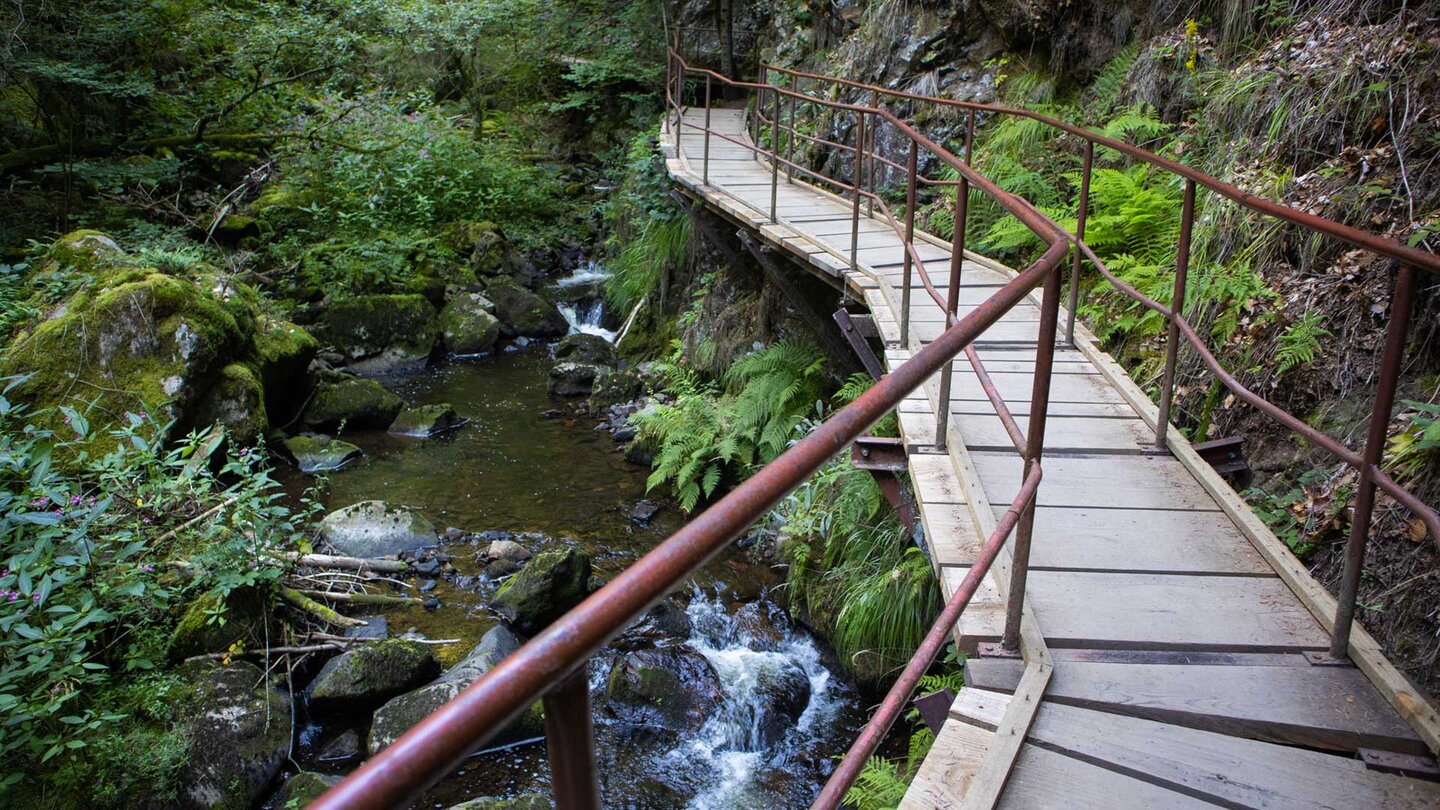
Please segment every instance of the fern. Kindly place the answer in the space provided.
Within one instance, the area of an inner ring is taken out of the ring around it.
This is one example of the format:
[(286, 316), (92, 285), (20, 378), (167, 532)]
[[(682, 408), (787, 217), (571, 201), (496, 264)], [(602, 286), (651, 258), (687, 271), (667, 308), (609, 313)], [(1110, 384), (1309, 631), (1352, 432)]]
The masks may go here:
[(1148, 104), (1139, 104), (1131, 107), (1110, 120), (1102, 130), (1102, 134), (1112, 139), (1127, 140), (1133, 138), (1135, 143), (1144, 143), (1158, 138), (1169, 133), (1171, 126), (1159, 120), (1154, 108)]
[(1321, 326), (1321, 313), (1315, 310), (1310, 310), (1289, 326), (1279, 339), (1277, 350), (1277, 374), (1282, 375), (1292, 368), (1313, 362), (1322, 345), (1322, 340), (1333, 336), (1331, 332)]
[(908, 782), (896, 763), (887, 759), (872, 756), (868, 759), (845, 798), (845, 804), (858, 810), (893, 810), (899, 805), (908, 789)]

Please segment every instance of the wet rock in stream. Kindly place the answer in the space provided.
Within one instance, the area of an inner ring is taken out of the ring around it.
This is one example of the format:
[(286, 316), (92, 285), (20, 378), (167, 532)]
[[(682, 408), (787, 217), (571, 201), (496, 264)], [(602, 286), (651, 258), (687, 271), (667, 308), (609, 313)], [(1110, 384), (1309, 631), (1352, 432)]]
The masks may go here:
[(460, 428), (469, 421), (463, 418), (449, 404), (440, 403), (407, 408), (402, 411), (389, 426), (388, 434), (417, 438), (430, 438)]
[(591, 558), (576, 548), (565, 546), (544, 551), (531, 560), (497, 590), (492, 602), (493, 609), (520, 632), (533, 636), (588, 595), (591, 576)]
[(635, 726), (678, 732), (695, 732), (703, 726), (714, 708), (724, 698), (719, 676), (707, 657), (689, 646), (679, 645), (672, 647), (632, 651), (620, 657), (613, 666), (606, 683), (607, 711), (619, 721)]
[(402, 507), (393, 506), (382, 501), (372, 500), (358, 503), (330, 513), (320, 523), (321, 538), (342, 555), (366, 558), (385, 557), (436, 543), (438, 535), (434, 525), (418, 512)]
[(270, 803), (274, 808), (287, 808), (291, 806), (302, 808), (315, 801), (327, 790), (341, 780), (340, 776), (301, 771), (288, 779), (275, 794)]
[(290, 696), (268, 682), (260, 668), (245, 662), (233, 662), (225, 667), (214, 661), (187, 666), (183, 671), (193, 679), (193, 694), (196, 704), (185, 722), (184, 732), (188, 748), (186, 759), (190, 766), (180, 771), (176, 806), (184, 810), (225, 806), (250, 806), (273, 781), (290, 749)]
[(301, 472), (308, 475), (339, 470), (358, 460), (364, 456), (363, 450), (354, 444), (336, 439), (324, 434), (292, 436), (283, 440), (283, 444)]
[(541, 794), (528, 794), (523, 796), (508, 799), (487, 797), (474, 799), (452, 806), (447, 810), (550, 810), (551, 806), (550, 800)]
[(429, 646), (401, 639), (388, 639), (365, 644), (329, 660), (306, 691), (311, 711), (330, 713), (365, 710), (380, 705), (390, 698), (429, 682), (440, 674), (440, 663)]

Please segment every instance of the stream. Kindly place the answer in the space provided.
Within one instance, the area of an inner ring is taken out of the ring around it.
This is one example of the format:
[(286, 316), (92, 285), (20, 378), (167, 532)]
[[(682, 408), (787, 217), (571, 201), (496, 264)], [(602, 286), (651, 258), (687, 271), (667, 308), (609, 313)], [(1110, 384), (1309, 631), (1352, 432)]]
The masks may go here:
[[(646, 491), (647, 468), (628, 462), (610, 433), (583, 412), (584, 400), (558, 400), (547, 393), (552, 347), (543, 343), (506, 346), (492, 355), (445, 362), (419, 376), (384, 380), (387, 386), (412, 404), (448, 403), (470, 421), (464, 428), (434, 439), (409, 439), (375, 431), (348, 431), (343, 438), (363, 448), (366, 458), (330, 476), (326, 488), (315, 493), (328, 511), (371, 498), (419, 509), (443, 531), (451, 526), (482, 537), (511, 536), (533, 551), (568, 543), (591, 554), (596, 576), (608, 580), (683, 525), (684, 516), (674, 504)], [(863, 723), (860, 696), (844, 677), (831, 651), (785, 615), (779, 574), (751, 553), (731, 547), (669, 601), (683, 610), (689, 627), (656, 641), (654, 646), (703, 655), (718, 676), (721, 698), (706, 712), (703, 725), (679, 733), (638, 726), (607, 707), (606, 681), (619, 653), (609, 646), (591, 662), (591, 685), (603, 803), (613, 808), (769, 808), (806, 806)], [(459, 642), (435, 648), (446, 668), (465, 656), (496, 622), (473, 546), (441, 542), (438, 548), (454, 571), (433, 584), (440, 608), (407, 607), (382, 611), (392, 637), (409, 631)], [(513, 797), (535, 792), (549, 796), (549, 775), (543, 740), (531, 740), (478, 753), (423, 797), (416, 807), (444, 808), (475, 797)], [(311, 720), (302, 706), (293, 758), (302, 769), (337, 775), (355, 766), (322, 761), (320, 751), (348, 730), (365, 739), (370, 715)], [(599, 298), (582, 294), (561, 305), (574, 330), (614, 339)], [(595, 288), (604, 278), (602, 269), (590, 263), (557, 285)], [(313, 481), (281, 469), (279, 477), (297, 499)], [(647, 524), (631, 518), (637, 503), (647, 499), (662, 508)], [(775, 695), (775, 684), (790, 684), (785, 695)]]

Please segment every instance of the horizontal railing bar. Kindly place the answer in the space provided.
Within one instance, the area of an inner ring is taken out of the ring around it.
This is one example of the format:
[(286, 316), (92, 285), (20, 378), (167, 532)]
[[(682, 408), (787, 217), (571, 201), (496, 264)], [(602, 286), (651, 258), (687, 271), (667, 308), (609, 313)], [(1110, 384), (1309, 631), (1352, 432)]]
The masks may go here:
[(1374, 252), (1432, 272), (1440, 272), (1440, 256), (1401, 244), (1393, 240), (1253, 195), (1203, 172), (1144, 149), (1027, 109), (921, 95), (835, 77), (830, 77), (765, 63), (764, 68), (790, 75), (849, 86), (893, 97), (996, 114), (1028, 118), (1130, 156), (1191, 180), (1245, 207), (1334, 237)]

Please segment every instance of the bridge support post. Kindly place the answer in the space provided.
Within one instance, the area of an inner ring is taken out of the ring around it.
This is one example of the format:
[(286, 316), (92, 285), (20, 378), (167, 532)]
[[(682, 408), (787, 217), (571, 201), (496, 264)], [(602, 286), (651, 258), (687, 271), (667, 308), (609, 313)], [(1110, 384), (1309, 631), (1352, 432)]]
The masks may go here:
[(705, 88), (705, 129), (703, 135), (703, 173), (702, 180), (705, 186), (709, 186), (709, 171), (711, 128), (712, 82), (711, 75), (707, 72)]
[(1194, 181), (1187, 178), (1185, 184), (1180, 235), (1177, 247), (1176, 272), (1167, 331), (1166, 355), (1156, 429), (1155, 447), (1163, 452), (1166, 448), (1166, 437), (1174, 392), (1176, 366), (1180, 339), (1178, 320), (1184, 316), (1185, 300), (1194, 211), (1195, 191)]
[(905, 249), (902, 285), (902, 301), (900, 317), (900, 331), (902, 348), (909, 350), (909, 323), (911, 304), (911, 295), (913, 263), (911, 253), (914, 242), (914, 230), (916, 195), (918, 152), (918, 143), (912, 139), (907, 166), (907, 187)]
[[(956, 208), (946, 309), (946, 324), (947, 328), (958, 315), (959, 293), (963, 269), (963, 257), (965, 244), (968, 200), (968, 180), (963, 173), (956, 187)], [(935, 449), (942, 451), (946, 450), (954, 362), (953, 358), (941, 370)]]
[[(1093, 142), (1087, 140), (1083, 164), (1077, 222), (1075, 235), (1078, 241), (1083, 243), (1088, 213), (1089, 191), (1092, 171), (1094, 148)], [(1076, 247), (1071, 271), (1068, 306), (1069, 316), (1066, 332), (1066, 342), (1077, 349), (1074, 336), (1079, 300), (1079, 283), (1083, 257), (1081, 251)]]
[(556, 806), (562, 810), (600, 810), (601, 806), (595, 763), (592, 715), (588, 679), (588, 665), (582, 665), (543, 697), (547, 753), (552, 775), (552, 783)]
[[(1024, 474), (1028, 479), (1034, 465), (1041, 463), (1043, 451), (1058, 325), (1059, 304), (1061, 295), (1061, 269), (1057, 267), (1048, 275), (1043, 288), (1041, 319), (1038, 330), (1035, 369), (1032, 386), (1031, 410), (1026, 435)], [(1025, 508), (1018, 522), (1012, 558), (1005, 627), (1002, 639), (1002, 648), (1018, 651), (1038, 491)]]
[(1408, 328), (1414, 305), (1417, 268), (1407, 265), (1401, 268), (1393, 297), (1385, 347), (1360, 472), (1352, 524), (1345, 551), (1344, 567), (1337, 599), (1337, 610), (1331, 638), (1330, 655), (1337, 659), (1348, 657), (1348, 648), (1374, 505), (1375, 477), (1387, 441), (1390, 418), (1402, 365)]

